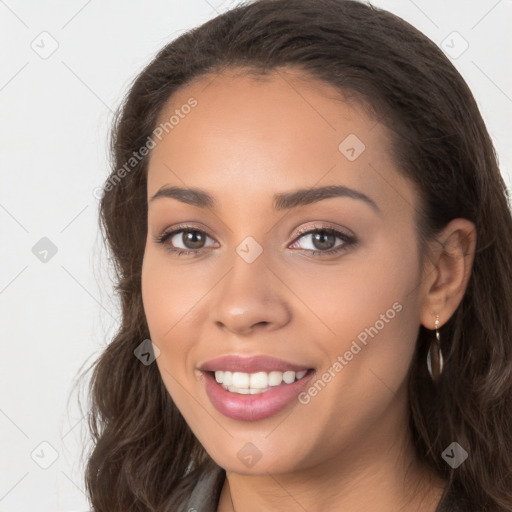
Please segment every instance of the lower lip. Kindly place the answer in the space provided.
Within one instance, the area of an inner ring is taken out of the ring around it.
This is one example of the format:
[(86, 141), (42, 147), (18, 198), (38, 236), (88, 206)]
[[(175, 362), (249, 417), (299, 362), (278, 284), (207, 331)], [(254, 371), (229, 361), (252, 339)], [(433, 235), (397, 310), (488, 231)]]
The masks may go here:
[(307, 374), (301, 379), (289, 384), (282, 384), (262, 393), (252, 395), (248, 394), (246, 395), (227, 391), (221, 385), (216, 382), (214, 375), (210, 372), (202, 372), (206, 388), (206, 392), (213, 405), (219, 412), (228, 417), (236, 420), (253, 421), (260, 420), (278, 413), (294, 400), (305, 387), (311, 378), (314, 372), (309, 370)]

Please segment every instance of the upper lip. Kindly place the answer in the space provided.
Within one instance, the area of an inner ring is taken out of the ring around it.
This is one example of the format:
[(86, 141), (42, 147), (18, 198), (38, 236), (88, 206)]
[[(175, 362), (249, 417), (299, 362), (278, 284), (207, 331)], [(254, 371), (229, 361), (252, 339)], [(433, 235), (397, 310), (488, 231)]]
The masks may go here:
[(226, 355), (208, 361), (198, 368), (202, 371), (225, 371), (251, 373), (262, 371), (266, 372), (275, 371), (293, 371), (297, 372), (310, 369), (310, 366), (291, 363), (284, 360), (268, 356), (256, 356)]

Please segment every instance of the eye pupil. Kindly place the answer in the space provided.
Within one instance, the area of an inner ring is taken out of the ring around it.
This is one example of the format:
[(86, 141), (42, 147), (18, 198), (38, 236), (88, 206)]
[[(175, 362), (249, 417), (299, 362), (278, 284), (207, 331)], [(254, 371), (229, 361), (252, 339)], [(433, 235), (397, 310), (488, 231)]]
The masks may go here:
[[(334, 234), (319, 232), (313, 234), (313, 242), (315, 246), (320, 250), (330, 249), (334, 246), (336, 237)], [(328, 241), (326, 242), (326, 238)]]
[(200, 248), (204, 242), (204, 237), (200, 232), (196, 231), (185, 231), (182, 236), (184, 245), (191, 249), (196, 249)]

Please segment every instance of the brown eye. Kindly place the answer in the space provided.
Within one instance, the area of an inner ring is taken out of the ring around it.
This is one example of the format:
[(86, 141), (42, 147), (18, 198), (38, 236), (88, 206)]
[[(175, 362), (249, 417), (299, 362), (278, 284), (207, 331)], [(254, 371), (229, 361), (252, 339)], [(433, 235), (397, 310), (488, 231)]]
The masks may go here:
[(210, 238), (205, 232), (196, 228), (188, 227), (180, 227), (165, 233), (155, 239), (156, 242), (164, 245), (169, 252), (177, 253), (177, 255), (198, 253), (208, 246), (204, 246), (208, 238)]
[(327, 250), (335, 247), (337, 237), (333, 234), (324, 232), (319, 232), (315, 233), (312, 233), (312, 241), (315, 249), (322, 250)]
[[(201, 249), (205, 241), (205, 234), (198, 231), (186, 231), (184, 230), (179, 232), (172, 238), (176, 238), (184, 244), (186, 249)], [(179, 238), (181, 232), (181, 239)]]
[[(303, 249), (314, 255), (331, 255), (347, 249), (356, 243), (356, 238), (333, 228), (319, 227), (305, 230), (301, 233), (291, 247), (296, 248)], [(298, 242), (303, 239), (309, 242), (310, 247), (305, 247), (306, 244), (297, 246)], [(336, 245), (336, 241), (338, 238), (341, 242)]]

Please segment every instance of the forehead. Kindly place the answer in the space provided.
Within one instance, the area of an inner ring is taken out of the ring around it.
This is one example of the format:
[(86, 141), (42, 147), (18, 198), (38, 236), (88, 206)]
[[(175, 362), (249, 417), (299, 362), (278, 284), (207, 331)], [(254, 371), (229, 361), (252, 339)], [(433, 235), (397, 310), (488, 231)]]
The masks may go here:
[[(283, 68), (262, 76), (242, 69), (229, 70), (221, 74), (207, 75), (199, 78), (179, 90), (170, 98), (160, 114), (159, 124), (163, 124), (182, 109), (188, 110), (185, 105), (193, 98), (198, 104), (189, 115), (183, 116), (190, 118), (186, 125), (202, 136), (207, 131), (211, 138), (222, 132), (226, 136), (229, 132), (229, 128), (240, 137), (245, 133), (249, 133), (253, 136), (270, 139), (276, 134), (287, 137), (286, 142), (293, 140), (303, 142), (305, 135), (316, 142), (322, 138), (327, 143), (335, 141), (343, 134), (343, 129), (350, 126), (360, 132), (375, 128), (376, 123), (374, 119), (370, 118), (363, 102), (353, 93), (342, 93), (333, 86), (296, 70)], [(177, 125), (171, 129), (176, 136), (185, 129), (179, 130)]]
[(360, 102), (348, 98), (330, 85), (287, 70), (279, 70), (262, 77), (238, 71), (219, 75), (208, 75), (186, 86), (173, 95), (162, 110), (159, 120), (160, 127), (167, 125), (151, 154), (148, 177), (148, 197), (152, 196), (162, 185), (169, 184), (196, 186), (210, 190), (213, 194), (226, 196), (237, 190), (237, 197), (244, 191), (254, 197), (266, 197), (270, 188), (274, 191), (328, 184), (341, 184), (381, 195), (383, 180), (396, 187), (403, 181), (394, 168), (387, 130), (372, 117)]

